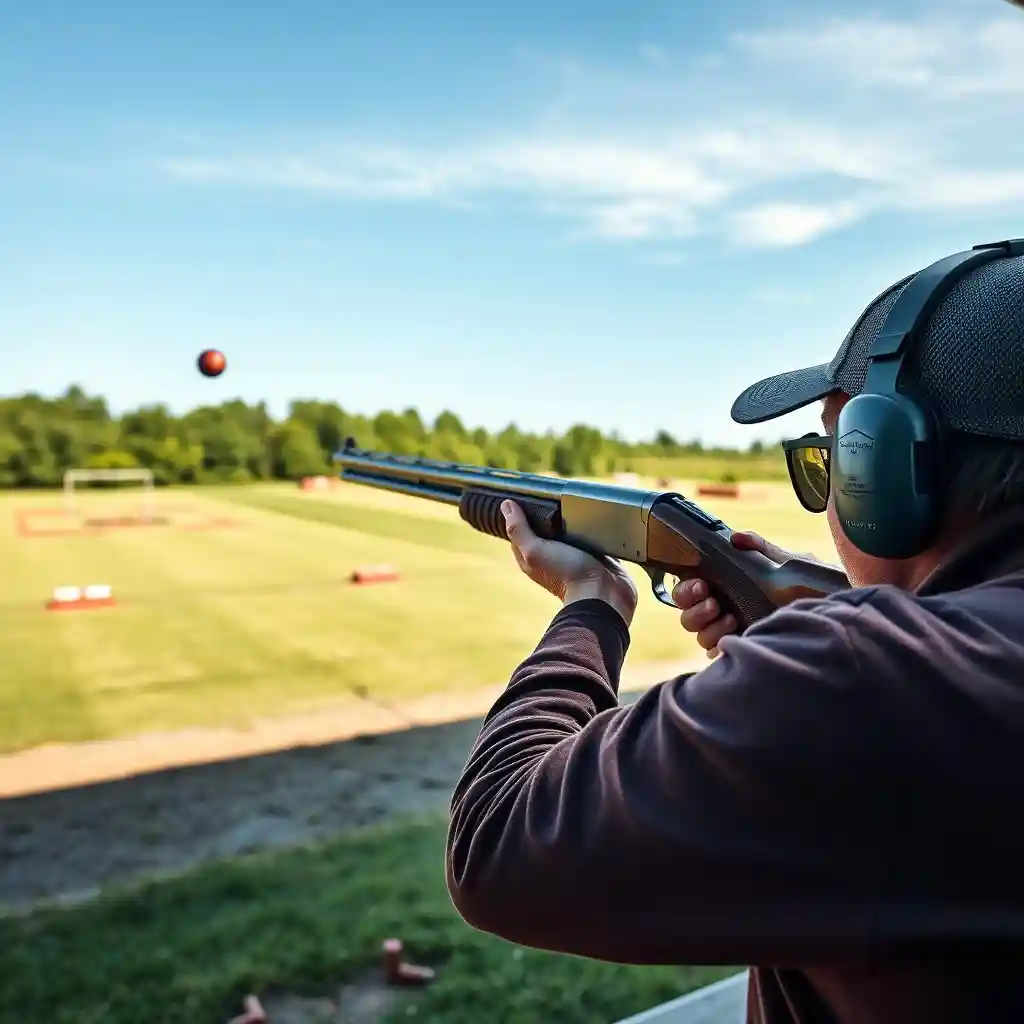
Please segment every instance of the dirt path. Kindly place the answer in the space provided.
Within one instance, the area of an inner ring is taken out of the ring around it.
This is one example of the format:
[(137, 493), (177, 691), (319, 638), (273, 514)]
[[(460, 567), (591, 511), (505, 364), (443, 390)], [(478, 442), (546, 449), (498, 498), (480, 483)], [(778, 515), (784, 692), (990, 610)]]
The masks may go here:
[[(325, 714), (257, 721), (247, 730), (216, 729), (151, 735), (97, 743), (39, 748), (0, 758), (0, 904), (21, 912), (41, 900), (72, 902), (93, 896), (103, 886), (147, 875), (176, 872), (206, 860), (294, 845), (399, 815), (445, 808), (483, 715), (503, 687), (494, 686), (458, 696), (432, 697), (390, 707), (354, 700)], [(626, 667), (622, 689), (634, 695), (661, 679), (702, 666), (673, 663)]]

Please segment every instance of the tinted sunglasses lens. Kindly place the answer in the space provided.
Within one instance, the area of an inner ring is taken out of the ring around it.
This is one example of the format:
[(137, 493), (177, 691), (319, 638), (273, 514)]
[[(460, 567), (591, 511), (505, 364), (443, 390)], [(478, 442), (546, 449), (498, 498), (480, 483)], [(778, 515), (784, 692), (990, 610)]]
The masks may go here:
[(827, 450), (816, 447), (803, 447), (793, 449), (787, 452), (791, 478), (798, 497), (804, 507), (813, 512), (823, 512), (827, 506), (829, 494), (829, 467)]

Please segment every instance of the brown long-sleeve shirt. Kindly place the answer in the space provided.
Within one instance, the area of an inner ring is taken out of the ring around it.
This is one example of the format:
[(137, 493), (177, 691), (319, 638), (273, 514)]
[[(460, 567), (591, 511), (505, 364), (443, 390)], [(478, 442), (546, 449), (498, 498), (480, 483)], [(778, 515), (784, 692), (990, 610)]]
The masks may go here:
[(521, 944), (616, 962), (752, 965), (748, 1020), (765, 1024), (892, 1024), (1024, 1021), (1024, 574), (1024, 511), (990, 522), (914, 594), (886, 587), (860, 589), (823, 601), (800, 601), (721, 644), (721, 656), (704, 671), (660, 683), (630, 707), (618, 707), (617, 687), (630, 636), (622, 619), (603, 601), (582, 601), (561, 610), (488, 715), (454, 795), (447, 858), (448, 886), (455, 905), (468, 923)]

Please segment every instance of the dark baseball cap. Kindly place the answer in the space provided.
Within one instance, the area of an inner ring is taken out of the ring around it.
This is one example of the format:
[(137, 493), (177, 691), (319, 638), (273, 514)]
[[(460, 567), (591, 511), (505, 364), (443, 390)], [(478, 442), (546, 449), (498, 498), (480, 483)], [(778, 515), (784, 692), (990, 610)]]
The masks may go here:
[[(947, 428), (987, 437), (1024, 440), (1024, 255), (988, 261), (959, 280), (934, 309), (907, 358), (904, 375)], [(904, 288), (916, 277), (916, 273), (893, 284), (874, 299), (845, 338), (832, 361), (779, 374), (750, 385), (735, 401), (730, 412), (735, 423), (759, 424), (797, 410), (836, 392), (857, 395), (865, 384), (869, 351), (889, 312)]]

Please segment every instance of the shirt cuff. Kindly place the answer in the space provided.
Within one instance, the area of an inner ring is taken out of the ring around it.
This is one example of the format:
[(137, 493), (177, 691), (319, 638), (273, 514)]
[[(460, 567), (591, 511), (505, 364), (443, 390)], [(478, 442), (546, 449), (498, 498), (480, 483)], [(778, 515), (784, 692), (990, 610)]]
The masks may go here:
[(567, 622), (575, 622), (581, 625), (586, 625), (600, 633), (611, 629), (615, 631), (622, 645), (624, 651), (628, 649), (630, 641), (629, 629), (624, 619), (610, 603), (597, 598), (587, 598), (570, 604), (564, 607), (556, 614), (551, 623), (552, 627)]

